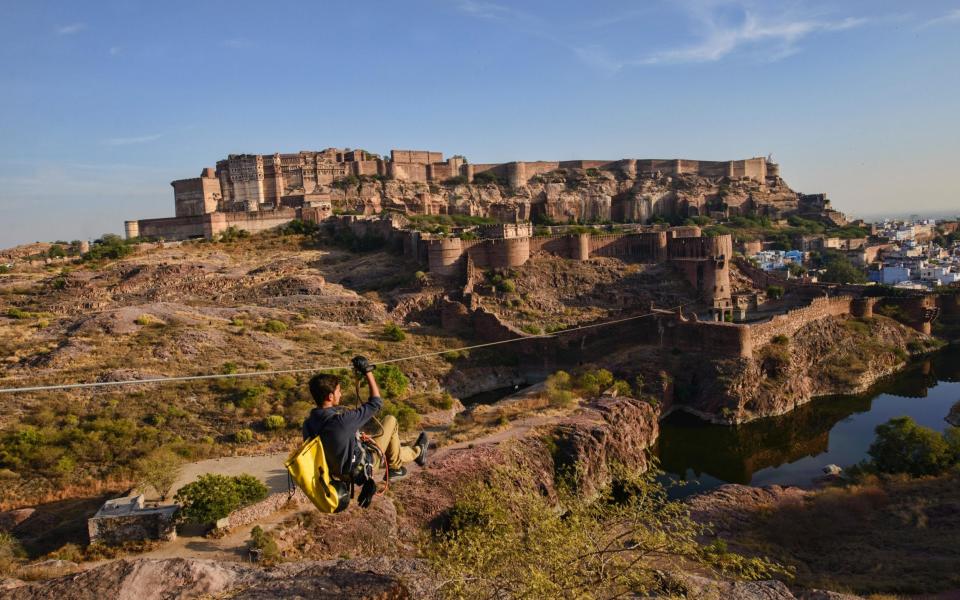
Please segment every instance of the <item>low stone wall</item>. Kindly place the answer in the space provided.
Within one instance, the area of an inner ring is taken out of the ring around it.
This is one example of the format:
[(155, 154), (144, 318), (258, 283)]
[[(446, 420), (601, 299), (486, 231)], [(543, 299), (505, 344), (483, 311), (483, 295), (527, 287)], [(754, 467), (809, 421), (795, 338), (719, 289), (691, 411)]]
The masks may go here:
[(118, 545), (126, 542), (140, 540), (159, 540), (168, 541), (176, 538), (175, 526), (171, 516), (160, 512), (155, 513), (105, 517), (95, 517), (88, 520), (88, 536), (91, 543), (95, 542), (110, 545)]
[(311, 503), (298, 487), (292, 495), (286, 492), (280, 492), (272, 494), (260, 502), (238, 509), (216, 523), (216, 530), (228, 531), (259, 521), (283, 508), (289, 503), (298, 506)]
[(762, 323), (749, 325), (752, 347), (757, 348), (769, 342), (775, 337), (779, 335), (790, 337), (806, 324), (816, 320), (830, 316), (839, 316), (851, 314), (853, 298), (849, 296), (841, 296), (832, 298), (816, 298), (812, 300), (809, 306), (791, 310), (784, 314), (775, 316), (769, 321)]

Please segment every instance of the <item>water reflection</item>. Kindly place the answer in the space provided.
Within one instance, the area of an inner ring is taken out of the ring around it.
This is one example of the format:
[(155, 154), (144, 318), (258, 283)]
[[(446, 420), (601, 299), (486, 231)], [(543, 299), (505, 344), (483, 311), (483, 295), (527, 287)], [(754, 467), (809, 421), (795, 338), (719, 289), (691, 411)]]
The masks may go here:
[(915, 363), (902, 373), (887, 379), (866, 395), (854, 396), (837, 396), (818, 399), (784, 416), (763, 419), (735, 427), (712, 425), (684, 413), (676, 413), (663, 421), (656, 451), (665, 472), (696, 482), (674, 491), (679, 495), (713, 487), (725, 482), (760, 485), (772, 484), (807, 485), (817, 476), (824, 465), (831, 463), (847, 466), (863, 459), (874, 436), (874, 427), (895, 416), (908, 415), (923, 425), (942, 431), (947, 425), (943, 419), (950, 407), (960, 396), (960, 350), (950, 349)]

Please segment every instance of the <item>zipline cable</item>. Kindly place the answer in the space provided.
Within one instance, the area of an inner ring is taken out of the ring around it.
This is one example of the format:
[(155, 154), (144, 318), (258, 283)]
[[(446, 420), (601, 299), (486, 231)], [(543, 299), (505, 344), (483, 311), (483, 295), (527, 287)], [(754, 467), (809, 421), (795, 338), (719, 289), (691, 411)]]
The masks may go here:
[[(347, 366), (332, 366), (312, 367), (232, 373), (162, 377), (128, 380), (36, 386), (0, 389), (0, 394), (24, 393), (29, 392), (94, 388), (174, 382), (218, 379), (245, 378), (273, 375), (329, 371), (351, 368)], [(648, 317), (668, 311), (681, 310), (685, 305), (681, 304), (675, 307), (624, 318), (578, 326), (545, 334), (534, 335), (503, 340), (385, 360), (369, 363), (374, 366), (394, 363), (446, 354), (452, 352), (459, 352), (500, 345), (538, 339), (552, 339), (560, 335), (588, 329), (612, 325)]]

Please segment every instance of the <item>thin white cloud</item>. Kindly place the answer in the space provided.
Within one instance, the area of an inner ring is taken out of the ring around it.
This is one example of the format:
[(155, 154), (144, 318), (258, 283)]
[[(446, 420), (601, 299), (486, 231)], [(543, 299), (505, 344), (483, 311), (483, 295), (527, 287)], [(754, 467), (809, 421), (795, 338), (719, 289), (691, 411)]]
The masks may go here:
[(953, 24), (956, 23), (960, 23), (960, 8), (948, 12), (945, 14), (927, 21), (920, 26), (920, 28), (924, 28), (933, 26)]
[(793, 21), (765, 21), (755, 15), (747, 14), (740, 25), (732, 27), (712, 25), (710, 33), (700, 42), (690, 46), (656, 52), (639, 60), (640, 64), (647, 64), (712, 62), (717, 61), (747, 46), (754, 46), (757, 51), (773, 61), (794, 54), (799, 50), (798, 45), (801, 40), (814, 34), (843, 31), (859, 27), (868, 22), (866, 18), (848, 18), (838, 21), (797, 20)]
[(118, 46), (111, 46), (108, 51), (110, 56), (117, 56), (121, 54), (122, 50), (122, 48)]
[(70, 35), (78, 33), (86, 28), (86, 24), (82, 22), (77, 22), (57, 27), (55, 31), (59, 35)]
[[(652, 65), (706, 63), (719, 61), (737, 52), (749, 52), (757, 58), (773, 63), (800, 52), (802, 40), (819, 34), (836, 33), (863, 26), (872, 20), (852, 17), (835, 20), (798, 17), (794, 15), (763, 15), (738, 1), (726, 2), (722, 1), (685, 2), (680, 5), (698, 33), (699, 40), (687, 45), (655, 51), (634, 57), (611, 53), (605, 46), (597, 44), (576, 46), (572, 48), (577, 57), (588, 66), (604, 73), (612, 74), (628, 67)], [(742, 16), (732, 22), (722, 17), (723, 9), (738, 8)]]
[(471, 16), (490, 19), (501, 18), (511, 15), (514, 11), (508, 7), (499, 4), (477, 0), (456, 0), (455, 5), (458, 10)]
[(154, 134), (131, 137), (123, 137), (109, 138), (104, 140), (103, 143), (110, 146), (120, 146), (147, 143), (160, 139), (165, 134), (160, 133)]
[(625, 66), (623, 61), (613, 56), (602, 47), (598, 45), (590, 45), (586, 46), (579, 46), (571, 48), (574, 53), (581, 62), (594, 69), (609, 74), (613, 74), (620, 70)]

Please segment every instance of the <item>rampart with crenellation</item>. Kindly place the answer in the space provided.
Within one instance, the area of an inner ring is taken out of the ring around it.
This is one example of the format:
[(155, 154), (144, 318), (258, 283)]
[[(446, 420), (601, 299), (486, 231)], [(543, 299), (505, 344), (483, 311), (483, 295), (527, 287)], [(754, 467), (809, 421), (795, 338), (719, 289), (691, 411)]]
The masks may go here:
[(468, 262), (477, 268), (491, 269), (519, 267), (525, 264), (533, 254), (541, 252), (573, 260), (584, 261), (594, 256), (612, 257), (639, 262), (670, 262), (677, 266), (695, 288), (702, 299), (716, 309), (724, 310), (732, 308), (731, 291), (729, 280), (729, 262), (732, 257), (732, 240), (730, 234), (711, 237), (681, 237), (688, 231), (654, 231), (602, 234), (580, 233), (531, 237), (519, 237), (473, 240), (465, 240), (455, 237), (445, 237), (425, 240), (428, 267), (431, 272), (441, 276), (459, 276), (466, 272)]
[(200, 177), (173, 181), (176, 216), (192, 216), (213, 212), (249, 212), (289, 207), (308, 206), (315, 202), (329, 201), (330, 187), (351, 177), (371, 177), (380, 179), (429, 183), (459, 180), (465, 183), (495, 181), (517, 188), (523, 187), (533, 178), (553, 171), (574, 169), (616, 171), (627, 177), (692, 174), (714, 179), (751, 179), (763, 183), (777, 167), (761, 157), (730, 161), (714, 161), (641, 159), (549, 161), (516, 161), (504, 163), (470, 164), (461, 155), (445, 159), (441, 152), (418, 150), (392, 150), (388, 159), (359, 150), (329, 148), (325, 150), (271, 155), (249, 154), (230, 155), (216, 163), (216, 168), (203, 168)]
[[(336, 202), (338, 210), (375, 214), (386, 208), (398, 208), (412, 214), (466, 214), (519, 223), (540, 216), (562, 222), (593, 219), (647, 222), (659, 215), (702, 215), (712, 207), (722, 206), (719, 185), (724, 184), (728, 200), (731, 181), (744, 188), (764, 188), (764, 195), (784, 204), (797, 201), (795, 193), (780, 188), (778, 166), (762, 157), (730, 161), (702, 161), (682, 159), (648, 159), (531, 161), (473, 164), (458, 155), (447, 158), (437, 151), (393, 149), (387, 158), (356, 149), (329, 148), (319, 151), (265, 154), (232, 154), (201, 171), (199, 177), (172, 181), (176, 218), (187, 221), (152, 219), (128, 222), (128, 234), (176, 240), (209, 235), (209, 227), (203, 227), (204, 215), (220, 213), (249, 216), (233, 219), (239, 228), (261, 222), (252, 213), (274, 213), (288, 209), (301, 210), (315, 220), (319, 211), (331, 214)], [(669, 187), (674, 176), (700, 176), (701, 192), (692, 196), (676, 191), (667, 195), (648, 189), (650, 181)], [(761, 201), (743, 191), (729, 209), (735, 212), (745, 210), (742, 204)]]

